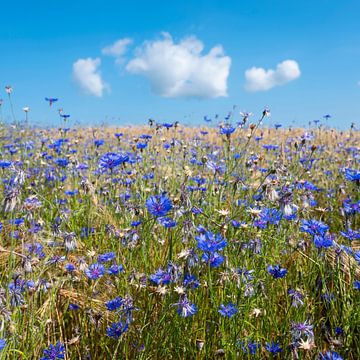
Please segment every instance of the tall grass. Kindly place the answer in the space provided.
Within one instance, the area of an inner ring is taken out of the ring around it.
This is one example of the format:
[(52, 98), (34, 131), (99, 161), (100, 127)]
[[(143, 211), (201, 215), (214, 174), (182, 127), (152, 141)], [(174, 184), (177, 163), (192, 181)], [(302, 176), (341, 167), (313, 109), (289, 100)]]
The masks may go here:
[[(336, 352), (346, 359), (360, 359), (360, 291), (355, 287), (359, 277), (359, 240), (350, 241), (340, 233), (359, 229), (359, 182), (346, 179), (344, 169), (359, 169), (359, 133), (355, 131), (338, 132), (330, 129), (263, 129), (260, 122), (255, 126), (239, 128), (228, 136), (219, 134), (219, 128), (152, 127), (75, 129), (67, 130), (36, 130), (22, 133), (2, 126), (0, 143), (1, 161), (11, 164), (0, 163), (2, 199), (0, 263), (0, 338), (7, 340), (0, 357), (4, 359), (37, 359), (51, 344), (64, 343), (66, 359), (209, 359), (218, 357), (248, 359), (282, 358), (287, 359), (313, 359), (327, 351)], [(226, 247), (218, 252), (224, 261), (213, 268), (199, 247), (200, 226), (227, 241)], [(170, 199), (173, 207), (166, 215), (177, 223), (174, 227), (167, 227), (145, 206), (148, 198), (163, 194)], [(303, 220), (318, 220), (329, 226), (326, 236), (331, 236), (332, 247), (317, 247), (312, 236), (300, 229)], [(114, 259), (103, 263), (106, 270), (115, 263), (123, 268), (115, 275), (106, 273), (94, 280), (87, 276), (90, 264), (99, 263), (98, 254), (114, 253)], [(101, 168), (100, 158), (108, 152), (128, 154), (130, 160), (111, 169)], [(178, 303), (186, 299), (197, 307), (193, 315), (183, 317), (178, 312)], [(109, 336), (109, 327), (120, 320), (129, 327), (117, 338)], [(306, 322), (313, 326), (312, 333), (295, 337), (293, 325)], [(117, 297), (125, 298), (128, 305), (114, 311), (109, 310), (105, 303)], [(231, 318), (219, 314), (219, 305), (235, 304), (237, 311)], [(276, 278), (269, 273), (268, 266), (277, 264), (288, 271), (284, 277)], [(279, 343), (280, 353), (272, 354), (265, 346), (273, 341)], [(289, 289), (302, 293), (301, 302), (295, 307)], [(161, 268), (165, 274), (162, 281), (154, 281), (153, 275)], [(247, 342), (258, 343), (255, 354), (250, 354)], [(193, 286), (183, 282), (186, 274), (194, 276)], [(275, 217), (266, 217), (266, 208), (277, 212)], [(76, 268), (72, 271), (65, 270), (69, 262)], [(96, 145), (94, 140), (104, 139), (104, 144)], [(347, 203), (352, 204), (353, 211), (346, 210)], [(141, 150), (139, 143), (148, 144)], [(152, 138), (141, 138), (148, 133)]]

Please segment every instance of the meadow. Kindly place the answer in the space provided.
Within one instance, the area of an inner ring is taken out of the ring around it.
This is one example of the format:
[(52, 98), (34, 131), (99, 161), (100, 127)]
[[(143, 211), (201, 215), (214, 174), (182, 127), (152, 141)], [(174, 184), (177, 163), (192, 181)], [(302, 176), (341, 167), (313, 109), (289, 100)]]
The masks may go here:
[(360, 209), (359, 132), (353, 128), (341, 132), (316, 124), (306, 129), (288, 129), (268, 126), (268, 114), (265, 110), (258, 120), (245, 114), (231, 124), (193, 128), (176, 123), (157, 124), (153, 121), (141, 127), (35, 129), (2, 125), (0, 132), (1, 218), (0, 251), (0, 359), (360, 359)]

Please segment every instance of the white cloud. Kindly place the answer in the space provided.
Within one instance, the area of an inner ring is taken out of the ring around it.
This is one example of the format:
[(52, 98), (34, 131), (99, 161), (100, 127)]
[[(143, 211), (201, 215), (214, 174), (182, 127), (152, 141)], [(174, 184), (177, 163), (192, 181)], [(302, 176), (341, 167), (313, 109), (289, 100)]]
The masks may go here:
[(224, 56), (224, 52), (222, 46), (215, 46), (206, 54), (202, 54), (204, 47), (203, 43), (195, 37), (186, 37), (176, 44), (168, 33), (163, 33), (163, 39), (152, 41), (146, 41), (136, 52), (136, 56), (127, 64), (126, 69), (131, 73), (143, 75), (148, 78), (153, 92), (159, 95), (172, 98), (182, 97), (214, 98), (216, 97), (227, 96), (227, 80), (231, 63), (230, 57)]
[(127, 48), (131, 43), (132, 45), (132, 40), (129, 38), (124, 38), (116, 41), (111, 45), (107, 46), (102, 49), (102, 54), (105, 55), (112, 56), (116, 58), (116, 63), (121, 63), (125, 60), (123, 60), (123, 56), (127, 50)]
[(253, 67), (245, 71), (245, 76), (246, 80), (245, 89), (252, 92), (259, 91), (265, 91), (270, 89), (276, 86), (283, 85), (299, 77), (301, 73), (299, 66), (297, 62), (293, 60), (285, 60), (277, 65), (275, 70), (271, 69), (267, 70), (262, 68)]
[(105, 84), (98, 69), (101, 63), (100, 58), (91, 59), (90, 57), (85, 59), (78, 59), (73, 65), (73, 76), (78, 85), (87, 93), (95, 96), (100, 97), (103, 95), (104, 90), (108, 88), (108, 84)]

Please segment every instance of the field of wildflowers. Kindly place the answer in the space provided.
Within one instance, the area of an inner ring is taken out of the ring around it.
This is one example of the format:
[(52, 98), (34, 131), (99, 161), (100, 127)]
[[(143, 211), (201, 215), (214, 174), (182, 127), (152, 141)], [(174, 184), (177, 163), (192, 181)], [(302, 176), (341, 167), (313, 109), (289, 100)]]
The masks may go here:
[[(360, 359), (360, 209), (359, 132), (354, 129), (342, 132), (324, 128), (318, 124), (308, 129), (284, 129), (277, 125), (273, 129), (267, 126), (268, 110), (260, 118), (252, 123), (248, 113), (230, 119), (215, 127), (187, 128), (175, 123), (158, 124), (151, 120), (144, 127), (79, 129), (63, 127), (49, 130), (31, 129), (27, 126), (2, 126), (0, 140), (1, 207), (0, 280), (0, 359), (276, 359)], [(57, 100), (48, 98), (50, 105)]]

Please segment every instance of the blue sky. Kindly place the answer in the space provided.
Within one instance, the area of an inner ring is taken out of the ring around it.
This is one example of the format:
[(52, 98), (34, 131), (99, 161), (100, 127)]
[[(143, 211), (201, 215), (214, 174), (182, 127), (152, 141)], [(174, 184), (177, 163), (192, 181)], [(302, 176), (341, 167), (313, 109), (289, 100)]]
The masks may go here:
[[(236, 104), (235, 119), (239, 119), (238, 111), (250, 111), (258, 115), (266, 105), (271, 111), (270, 122), (301, 126), (328, 113), (332, 115), (328, 125), (345, 128), (353, 122), (360, 124), (360, 1), (319, 0), (315, 1), (176, 1), (65, 1), (60, 2), (30, 1), (7, 2), (2, 4), (0, 38), (0, 86), (11, 85), (14, 90), (12, 97), (17, 118), (24, 119), (23, 106), (30, 106), (29, 120), (36, 125), (58, 125), (57, 109), (61, 107), (71, 115), (72, 124), (108, 124), (117, 125), (145, 123), (150, 116), (159, 121), (178, 121), (191, 125), (203, 124), (202, 116), (218, 114), (222, 117)], [(10, 109), (6, 92), (2, 90), (2, 112), (5, 119), (10, 118)], [(117, 49), (110, 47), (120, 39), (130, 39), (130, 43), (114, 55)], [(50, 108), (44, 100), (44, 96), (59, 97), (59, 102)]]

